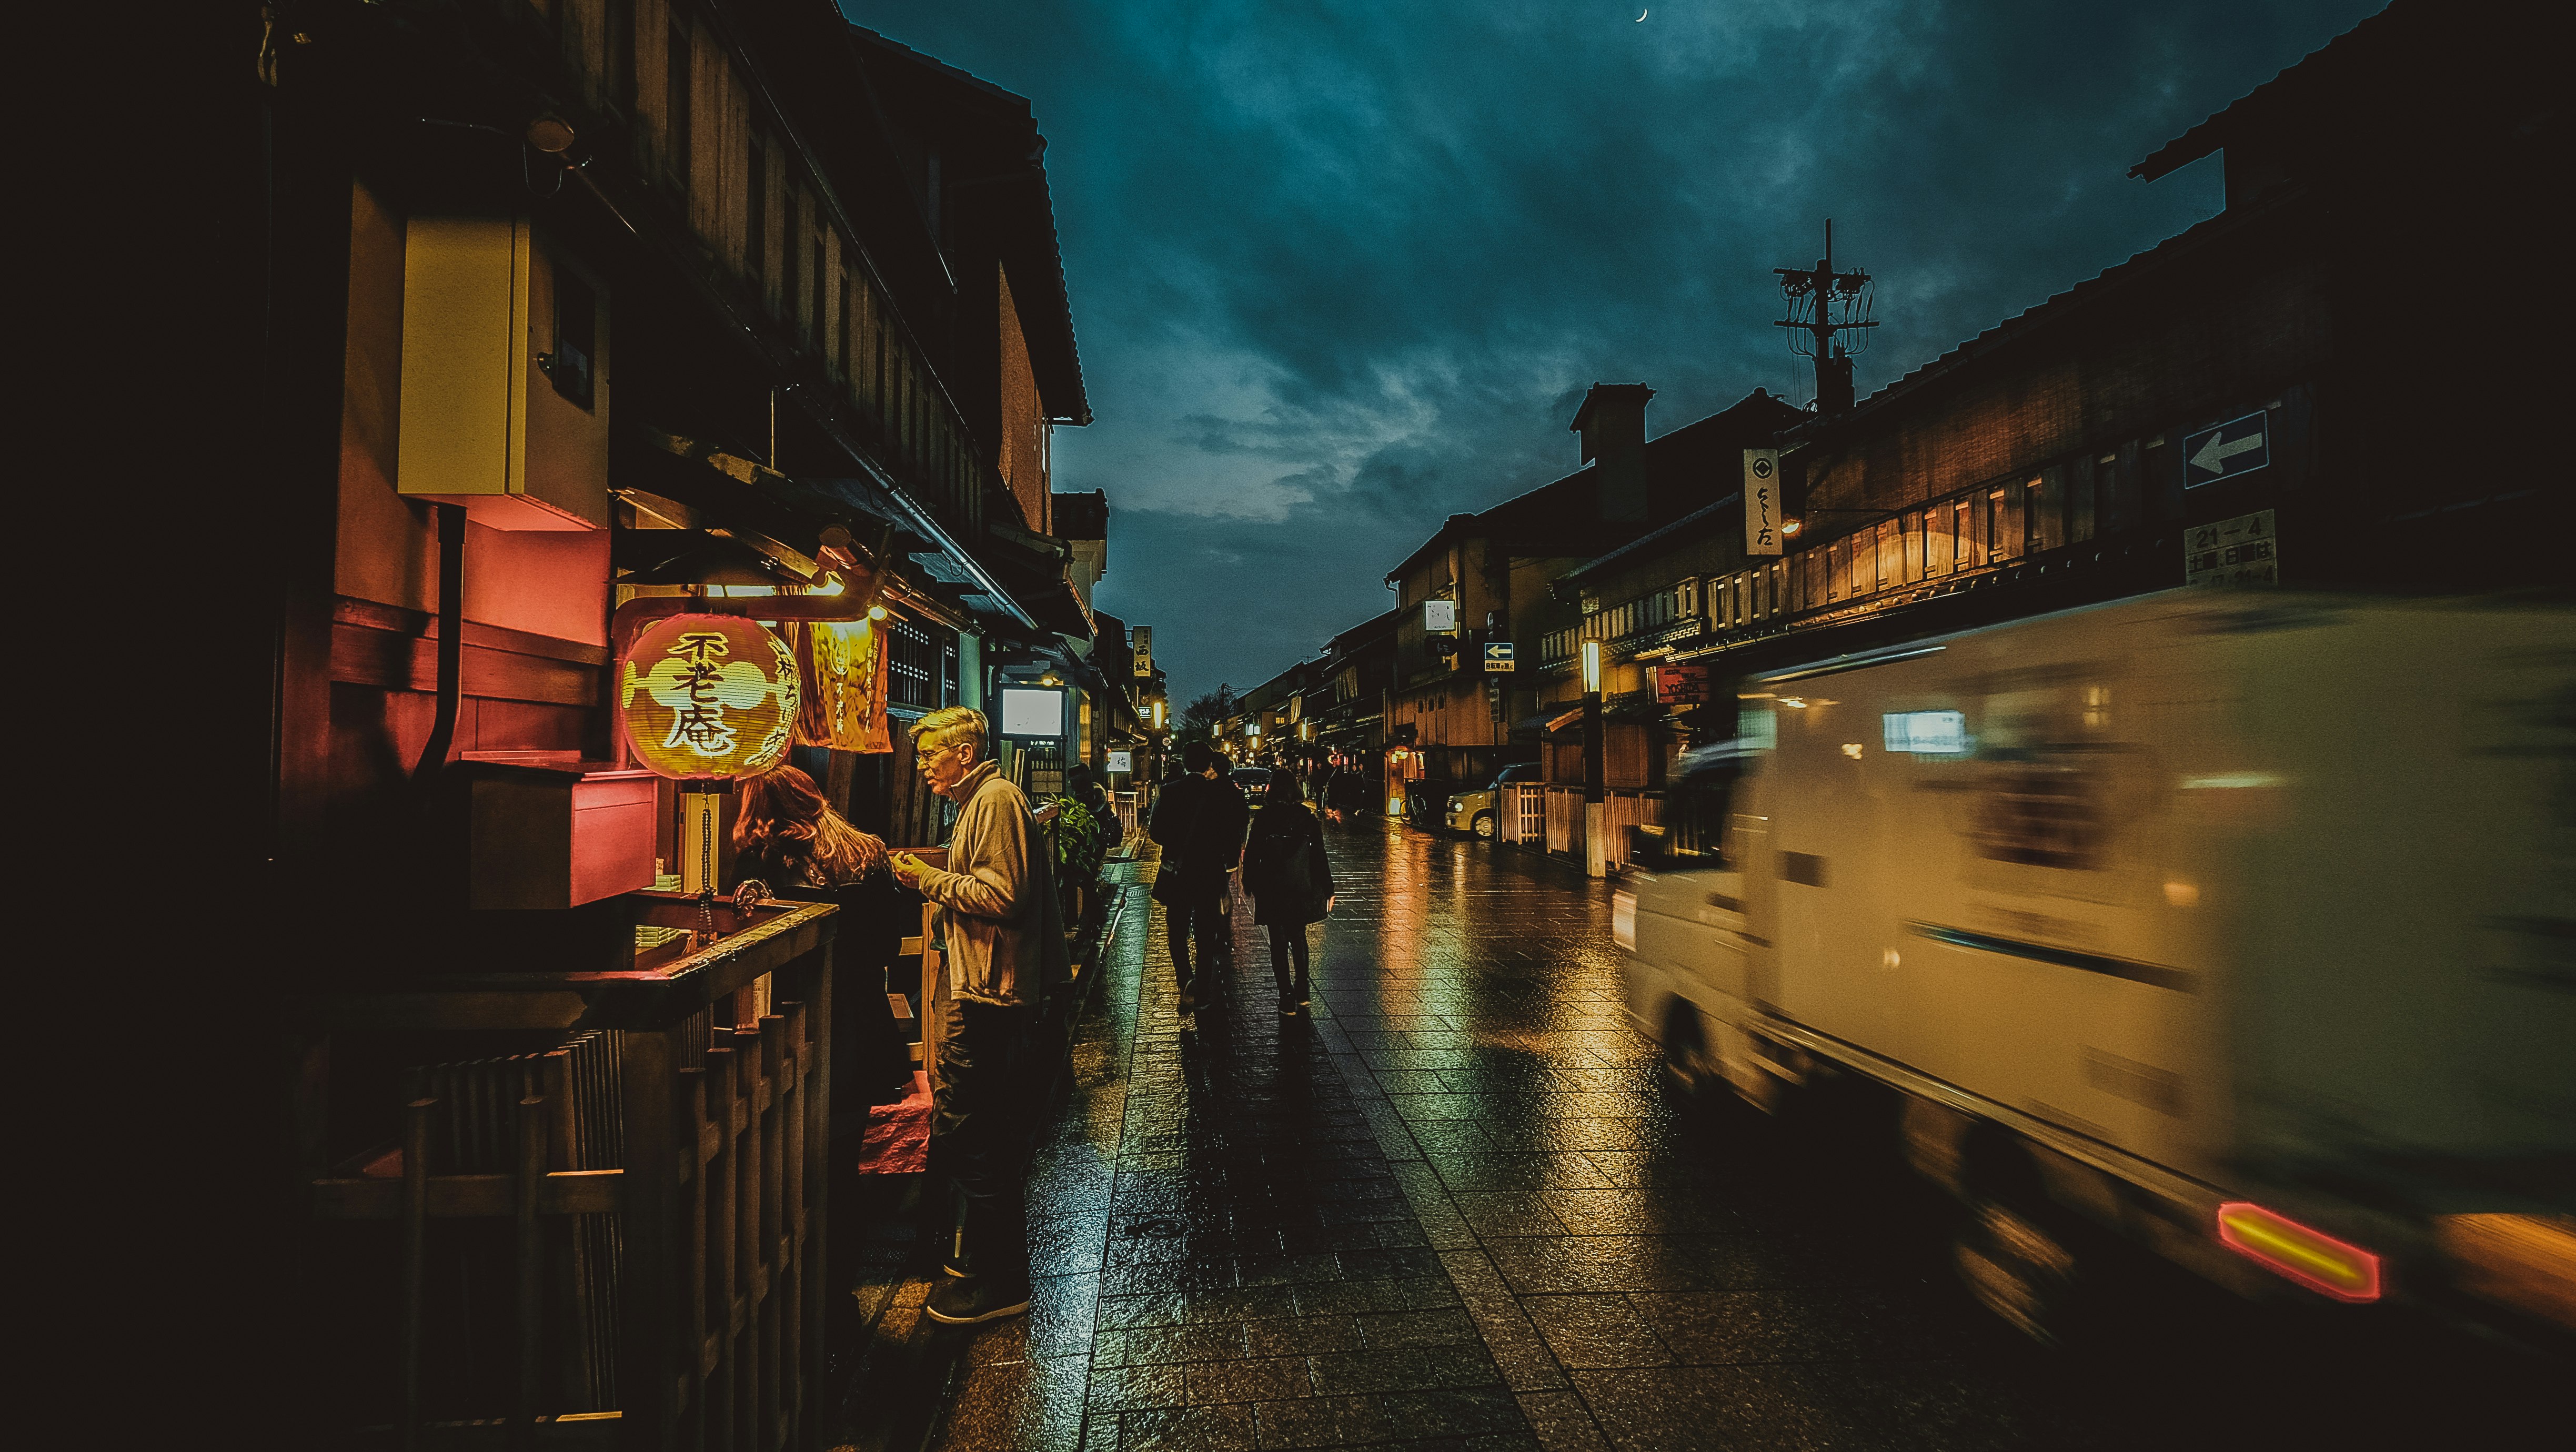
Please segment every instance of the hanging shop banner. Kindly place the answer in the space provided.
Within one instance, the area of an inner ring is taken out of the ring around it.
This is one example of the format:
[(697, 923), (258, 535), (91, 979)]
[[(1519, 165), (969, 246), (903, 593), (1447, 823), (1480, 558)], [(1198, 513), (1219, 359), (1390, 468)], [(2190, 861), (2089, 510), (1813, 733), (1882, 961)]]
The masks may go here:
[(1747, 556), (1780, 556), (1784, 550), (1781, 526), (1779, 475), (1780, 450), (1748, 449), (1743, 451), (1744, 467), (1743, 496), (1744, 551)]
[(645, 628), (618, 664), (619, 693), (628, 741), (640, 763), (661, 776), (682, 780), (736, 779), (768, 770), (787, 755), (801, 696), (798, 664), (785, 643), (757, 621), (731, 616), (681, 615), (658, 620)]
[(1665, 705), (1696, 704), (1704, 703), (1709, 697), (1709, 667), (1699, 664), (1668, 664), (1654, 667), (1654, 676), (1658, 702)]
[(887, 708), (888, 671), (884, 626), (862, 619), (848, 622), (785, 622), (783, 629), (800, 667), (802, 700), (795, 731), (795, 743), (857, 753), (884, 753), (893, 750)]

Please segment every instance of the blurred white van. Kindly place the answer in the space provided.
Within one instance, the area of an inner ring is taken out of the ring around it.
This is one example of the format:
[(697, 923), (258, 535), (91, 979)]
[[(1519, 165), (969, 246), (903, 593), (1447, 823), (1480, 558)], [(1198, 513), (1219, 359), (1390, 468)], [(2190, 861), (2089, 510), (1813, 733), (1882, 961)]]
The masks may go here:
[(1771, 673), (1744, 685), (1740, 740), (1693, 760), (1667, 806), (1667, 838), (1617, 900), (1627, 1004), (1682, 1086), (1721, 1085), (1767, 1109), (1830, 1076), (1900, 1095), (1908, 1159), (1963, 1201), (1956, 1259), (1980, 1300), (2037, 1337), (2052, 1337), (2085, 1302), (2088, 1246), (2129, 1240), (2240, 1290), (2428, 1303), (2553, 1337), (2576, 1320), (2576, 901), (2576, 610), (2200, 590), (2168, 592)]

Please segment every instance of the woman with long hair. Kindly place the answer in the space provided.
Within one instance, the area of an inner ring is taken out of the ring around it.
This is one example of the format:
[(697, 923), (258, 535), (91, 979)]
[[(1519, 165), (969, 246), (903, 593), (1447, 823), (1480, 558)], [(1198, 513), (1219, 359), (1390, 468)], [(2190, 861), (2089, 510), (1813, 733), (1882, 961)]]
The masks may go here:
[(886, 999), (884, 975), (900, 951), (907, 905), (918, 919), (918, 899), (909, 900), (886, 870), (887, 848), (880, 838), (858, 829), (833, 808), (807, 772), (784, 765), (738, 783), (738, 807), (734, 830), (736, 882), (758, 878), (776, 898), (830, 902), (841, 908), (833, 949), (835, 971), (832, 1133), (849, 1133), (865, 1128), (867, 1105), (901, 1097), (912, 1085), (911, 1055)]
[(1255, 814), (1243, 860), (1243, 884), (1254, 899), (1256, 924), (1267, 927), (1274, 975), (1281, 993), (1281, 1015), (1294, 1018), (1307, 1007), (1310, 994), (1308, 925), (1322, 920), (1332, 910), (1335, 888), (1325, 851), (1320, 820), (1305, 801), (1295, 766), (1276, 768), (1263, 807)]
[(758, 877), (774, 889), (829, 889), (855, 885), (884, 865), (887, 853), (883, 840), (855, 828), (832, 807), (809, 775), (794, 766), (782, 766), (739, 783), (739, 807), (733, 835), (741, 878)]

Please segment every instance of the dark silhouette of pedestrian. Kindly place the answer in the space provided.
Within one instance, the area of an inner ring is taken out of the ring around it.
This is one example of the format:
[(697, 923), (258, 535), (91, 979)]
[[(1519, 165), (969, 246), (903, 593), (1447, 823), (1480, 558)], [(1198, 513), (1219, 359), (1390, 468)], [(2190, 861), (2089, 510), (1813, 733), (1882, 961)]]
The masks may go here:
[(1354, 820), (1368, 810), (1370, 789), (1368, 773), (1361, 765), (1354, 763), (1337, 772), (1327, 787), (1331, 794), (1324, 805), (1335, 814), (1337, 820)]
[(1221, 960), (1224, 910), (1232, 884), (1231, 875), (1240, 865), (1250, 811), (1240, 790), (1227, 778), (1213, 749), (1205, 741), (1191, 741), (1183, 749), (1184, 776), (1165, 785), (1157, 803), (1149, 834), (1164, 849), (1152, 896), (1165, 907), (1169, 947), (1185, 1025), (1200, 1001), (1189, 949), (1195, 939), (1199, 968), (1215, 985), (1212, 971)]
[(1273, 776), (1267, 801), (1252, 824), (1244, 860), (1244, 883), (1255, 904), (1255, 923), (1267, 928), (1272, 966), (1280, 992), (1282, 1016), (1293, 1017), (1307, 1007), (1310, 995), (1308, 926), (1325, 918), (1332, 910), (1335, 888), (1325, 851), (1320, 819), (1304, 799), (1296, 769), (1284, 766)]
[(833, 999), (831, 1124), (836, 1135), (865, 1127), (867, 1105), (899, 1099), (913, 1087), (909, 1047), (890, 1011), (884, 991), (884, 971), (900, 951), (903, 896), (887, 866), (887, 849), (880, 838), (855, 828), (826, 798), (807, 773), (791, 765), (740, 781), (735, 834), (737, 883), (758, 879), (772, 898), (831, 902), (841, 909), (834, 951), (841, 991)]

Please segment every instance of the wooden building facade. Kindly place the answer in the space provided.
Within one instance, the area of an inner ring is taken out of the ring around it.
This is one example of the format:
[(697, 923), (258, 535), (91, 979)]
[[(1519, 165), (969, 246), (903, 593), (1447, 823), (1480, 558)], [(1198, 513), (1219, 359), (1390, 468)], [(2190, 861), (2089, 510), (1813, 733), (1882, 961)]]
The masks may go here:
[[(2147, 590), (2193, 583), (2435, 593), (2563, 588), (2569, 508), (2543, 420), (2566, 375), (2550, 323), (2508, 329), (2460, 301), (2459, 246), (2513, 246), (2545, 234), (2538, 196), (2522, 179), (2557, 153), (2566, 114), (2532, 61), (2489, 54), (2500, 13), (2400, 1), (2141, 161), (2131, 173), (2147, 182), (2223, 152), (2227, 199), (2222, 213), (1978, 337), (1841, 414), (1814, 419), (1782, 434), (1787, 508), (1800, 527), (1786, 555), (1716, 581), (1710, 638), (1676, 655), (1711, 668), (1714, 678)], [(2443, 376), (2470, 359), (2476, 403), (2436, 404)], [(2476, 418), (2474, 447), (2460, 448), (2463, 418)]]
[[(792, 756), (857, 823), (899, 845), (936, 846), (949, 810), (920, 786), (904, 724), (1012, 680), (1054, 673), (1080, 696), (1074, 752), (1136, 722), (1122, 641), (1102, 670), (1070, 543), (1054, 534), (1051, 430), (1089, 422), (1035, 120), (1025, 100), (855, 26), (820, 0), (464, 0), (428, 8), (312, 0), (243, 28), (216, 159), (258, 199), (235, 212), (264, 310), (244, 327), (260, 384), (244, 396), (267, 486), (243, 512), (259, 565), (241, 593), (267, 657), (241, 676), (268, 682), (240, 795), (249, 885), (305, 904), (262, 932), (262, 1068), (215, 1094), (263, 1145), (243, 1160), (285, 1321), (266, 1444), (471, 1441), (478, 1423), (618, 1446), (820, 1446), (826, 1152), (868, 1100), (835, 1080), (834, 1020), (876, 995), (919, 920), (852, 921), (824, 905), (706, 909), (667, 890), (690, 853), (675, 789), (627, 767), (614, 731), (623, 610), (676, 596), (695, 608), (847, 620), (884, 665), (878, 740), (816, 738)], [(572, 857), (570, 882), (617, 882), (605, 897), (536, 872), (513, 897), (490, 844)], [(495, 793), (560, 818), (560, 834), (485, 830)], [(729, 809), (706, 844), (712, 884), (730, 890)]]

